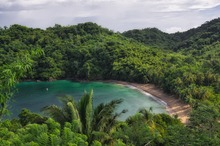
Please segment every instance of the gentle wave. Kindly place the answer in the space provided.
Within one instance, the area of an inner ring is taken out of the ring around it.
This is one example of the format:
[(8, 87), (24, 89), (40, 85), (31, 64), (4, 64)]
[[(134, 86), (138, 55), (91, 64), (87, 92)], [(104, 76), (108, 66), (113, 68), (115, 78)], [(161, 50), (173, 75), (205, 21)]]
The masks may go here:
[(164, 101), (154, 96), (147, 92), (146, 92), (143, 90), (134, 86), (130, 85), (124, 85), (127, 87), (131, 89), (134, 89), (139, 91), (143, 94), (150, 97), (154, 100), (161, 104), (162, 105), (167, 106), (167, 103)]

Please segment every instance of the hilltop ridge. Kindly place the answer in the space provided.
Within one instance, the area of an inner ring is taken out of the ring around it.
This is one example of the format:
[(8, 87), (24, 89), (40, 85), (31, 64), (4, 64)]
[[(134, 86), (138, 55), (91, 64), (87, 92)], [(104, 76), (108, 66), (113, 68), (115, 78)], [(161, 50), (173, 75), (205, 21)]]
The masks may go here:
[(134, 39), (147, 45), (165, 48), (166, 49), (171, 49), (176, 51), (182, 49), (198, 49), (205, 46), (206, 45), (210, 45), (218, 41), (220, 41), (220, 18), (217, 18), (210, 21), (208, 21), (196, 28), (193, 28), (184, 32), (178, 32), (170, 34), (161, 31), (155, 28), (149, 28), (138, 30), (136, 29), (127, 31), (123, 33), (122, 34), (127, 37)]

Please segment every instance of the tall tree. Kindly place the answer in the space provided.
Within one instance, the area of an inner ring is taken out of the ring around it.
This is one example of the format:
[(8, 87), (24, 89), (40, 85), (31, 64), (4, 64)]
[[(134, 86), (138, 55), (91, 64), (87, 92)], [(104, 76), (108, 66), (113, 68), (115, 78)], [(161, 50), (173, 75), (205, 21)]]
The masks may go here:
[(77, 132), (80, 132), (88, 136), (88, 139), (90, 143), (93, 141), (97, 134), (99, 135), (104, 133), (108, 135), (109, 134), (111, 129), (116, 125), (116, 119), (122, 114), (126, 112), (126, 110), (123, 110), (119, 113), (115, 113), (115, 110), (118, 105), (123, 101), (121, 100), (114, 100), (109, 103), (105, 104), (101, 104), (94, 108), (93, 107), (93, 90), (88, 93), (85, 92), (83, 96), (81, 98), (77, 104), (70, 96), (66, 96), (62, 98), (60, 98), (63, 103), (63, 107), (59, 107), (55, 105), (47, 106), (42, 109), (45, 113), (54, 119), (62, 125), (64, 125), (66, 121), (67, 122), (73, 123), (75, 126), (77, 122)]
[(19, 79), (25, 76), (26, 72), (30, 70), (33, 62), (32, 58), (37, 55), (42, 55), (43, 53), (44, 52), (40, 49), (35, 49), (37, 50), (27, 51), (21, 51), (13, 54), (13, 55), (9, 62), (5, 63), (4, 65), (0, 67), (0, 118), (3, 114), (7, 113), (7, 103), (10, 98), (13, 94), (14, 88)]

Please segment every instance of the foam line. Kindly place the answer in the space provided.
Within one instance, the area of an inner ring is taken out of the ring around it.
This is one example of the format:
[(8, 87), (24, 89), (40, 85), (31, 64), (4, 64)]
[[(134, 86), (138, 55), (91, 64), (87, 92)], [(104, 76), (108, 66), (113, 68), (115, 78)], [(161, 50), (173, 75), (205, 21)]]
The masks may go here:
[(134, 89), (139, 91), (143, 94), (150, 97), (151, 98), (162, 105), (165, 105), (163, 106), (167, 107), (167, 103), (164, 101), (160, 99), (159, 99), (156, 97), (147, 92), (146, 92), (143, 90), (134, 86), (130, 85), (123, 85), (129, 88)]

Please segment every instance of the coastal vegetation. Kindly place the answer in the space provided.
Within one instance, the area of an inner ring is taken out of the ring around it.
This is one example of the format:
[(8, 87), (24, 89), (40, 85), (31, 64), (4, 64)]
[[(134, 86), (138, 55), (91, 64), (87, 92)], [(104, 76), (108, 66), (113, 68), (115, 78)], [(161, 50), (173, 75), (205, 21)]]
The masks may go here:
[(90, 22), (71, 26), (62, 26), (57, 24), (53, 27), (50, 27), (45, 30), (36, 28), (30, 28), (16, 24), (9, 27), (0, 28), (0, 116), (6, 115), (7, 103), (14, 90), (14, 86), (18, 81), (27, 80), (45, 80), (64, 79), (87, 80), (118, 80), (141, 83), (151, 83), (156, 85), (168, 93), (173, 94), (178, 98), (190, 104), (193, 108), (187, 125), (183, 125), (176, 117), (171, 117), (165, 114), (154, 114), (142, 108), (138, 114), (128, 118), (125, 122), (114, 120), (119, 114), (113, 115), (114, 107), (122, 101), (113, 101), (107, 104), (101, 104), (94, 109), (91, 101), (92, 93), (85, 94), (77, 104), (71, 97), (63, 98), (64, 104), (62, 108), (54, 105), (43, 108), (50, 116), (39, 115), (26, 109), (22, 111), (17, 119), (9, 120), (1, 120), (0, 125), (0, 142), (4, 145), (92, 145), (96, 146), (103, 145), (115, 145), (119, 146), (130, 145), (218, 145), (220, 141), (220, 75), (220, 18), (205, 23), (199, 27), (180, 33), (168, 34), (156, 29), (131, 30), (121, 34), (114, 32)]

